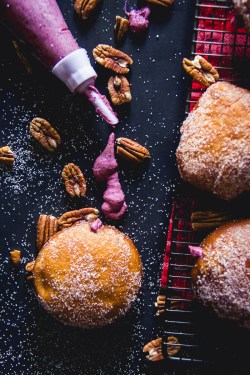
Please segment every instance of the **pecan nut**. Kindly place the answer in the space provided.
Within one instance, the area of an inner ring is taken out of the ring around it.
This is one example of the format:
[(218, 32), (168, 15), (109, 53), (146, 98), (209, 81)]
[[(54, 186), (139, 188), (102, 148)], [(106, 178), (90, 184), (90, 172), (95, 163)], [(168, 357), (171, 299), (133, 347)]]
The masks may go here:
[(67, 212), (62, 215), (58, 220), (58, 224), (60, 227), (60, 229), (68, 228), (77, 222), (82, 220), (85, 221), (93, 221), (97, 219), (99, 215), (99, 211), (97, 209), (93, 208), (85, 208), (81, 209)]
[(19, 44), (16, 40), (12, 40), (12, 44), (16, 52), (18, 58), (25, 68), (28, 75), (32, 74), (32, 69), (31, 65), (29, 61), (22, 50), (22, 49)]
[(175, 0), (146, 0), (147, 3), (155, 5), (160, 5), (164, 7), (167, 7), (174, 3)]
[(116, 16), (116, 23), (114, 27), (114, 31), (116, 40), (119, 42), (120, 42), (124, 39), (125, 35), (129, 28), (129, 20), (119, 16)]
[(133, 61), (128, 55), (123, 52), (108, 45), (102, 44), (98, 44), (93, 50), (93, 55), (95, 59), (98, 63), (106, 68), (111, 70), (119, 74), (125, 74), (129, 72), (129, 67), (133, 62)]
[(203, 230), (216, 228), (225, 223), (233, 219), (232, 215), (226, 212), (206, 211), (193, 211), (191, 215), (191, 220), (192, 228), (197, 231), (199, 230)]
[(142, 163), (150, 159), (150, 154), (147, 148), (132, 140), (127, 138), (126, 138), (121, 137), (116, 140), (116, 154), (121, 157), (129, 161), (137, 163)]
[(111, 76), (108, 82), (108, 89), (111, 99), (112, 103), (115, 105), (119, 105), (130, 102), (132, 98), (131, 95), (130, 89), (130, 85), (127, 79), (123, 76)]
[(0, 149), (0, 162), (4, 164), (9, 167), (13, 165), (14, 161), (14, 154), (11, 150), (9, 146), (5, 146), (1, 148)]
[(157, 298), (157, 302), (156, 300), (155, 304), (156, 309), (157, 307), (156, 316), (158, 316), (164, 313), (166, 308), (166, 295), (158, 295)]
[(206, 87), (208, 87), (212, 84), (219, 80), (219, 75), (217, 70), (204, 58), (202, 56), (196, 55), (194, 59), (192, 61), (186, 58), (183, 59), (183, 66), (185, 70), (193, 79)]
[(35, 263), (35, 261), (36, 260), (32, 261), (26, 264), (25, 268), (26, 272), (30, 273), (31, 274), (27, 276), (27, 280), (29, 280), (33, 279), (33, 271)]
[(55, 129), (51, 126), (49, 122), (44, 119), (40, 118), (35, 118), (31, 121), (30, 126), (30, 132), (33, 137), (45, 148), (49, 151), (54, 151), (60, 143), (61, 139), (59, 135)]
[(36, 241), (38, 250), (40, 250), (43, 246), (49, 239), (51, 237), (57, 232), (58, 228), (58, 224), (57, 220), (54, 216), (41, 214), (39, 217), (37, 224), (37, 237)]
[(167, 355), (171, 357), (175, 355), (179, 352), (180, 348), (179, 342), (177, 338), (178, 337), (172, 336), (168, 336), (167, 341)]
[(74, 3), (74, 8), (77, 14), (79, 14), (83, 20), (87, 20), (92, 12), (97, 6), (97, 4), (101, 1), (99, 0), (75, 0)]
[(19, 250), (14, 250), (10, 251), (10, 256), (11, 260), (14, 265), (18, 265), (20, 263), (21, 257), (21, 251)]
[(79, 167), (72, 163), (66, 164), (62, 172), (62, 177), (64, 181), (66, 190), (68, 194), (72, 197), (80, 197), (85, 195), (86, 193), (86, 182), (82, 172), (81, 171)]
[(148, 352), (148, 354), (146, 357), (149, 361), (153, 361), (154, 362), (159, 361), (164, 359), (163, 353), (162, 350), (162, 338), (158, 338), (158, 339), (153, 340), (147, 344), (143, 347), (143, 352)]

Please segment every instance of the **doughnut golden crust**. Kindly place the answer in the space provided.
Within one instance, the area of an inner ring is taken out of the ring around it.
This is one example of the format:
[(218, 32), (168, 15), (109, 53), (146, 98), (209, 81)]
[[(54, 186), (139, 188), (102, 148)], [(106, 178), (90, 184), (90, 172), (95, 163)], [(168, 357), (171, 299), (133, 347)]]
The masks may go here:
[(192, 270), (192, 280), (195, 293), (202, 303), (210, 307), (221, 317), (232, 319), (242, 326), (250, 329), (250, 219), (246, 219), (228, 223), (220, 227), (210, 234), (201, 244), (204, 254), (203, 258), (199, 258)]
[(104, 226), (96, 232), (91, 230), (89, 223), (82, 221), (57, 233), (44, 245), (37, 258), (33, 270), (35, 290), (38, 298), (46, 310), (58, 319), (67, 324), (84, 328), (104, 326), (123, 316), (135, 301), (141, 285), (142, 268), (140, 258), (136, 248), (131, 240), (116, 228), (109, 226)]
[(250, 91), (235, 86), (226, 82), (217, 82), (207, 89), (200, 99), (195, 109), (191, 112), (181, 128), (181, 140), (176, 152), (178, 166), (181, 177), (195, 186), (201, 189), (210, 191), (220, 198), (227, 200), (231, 200), (241, 193), (250, 190)]

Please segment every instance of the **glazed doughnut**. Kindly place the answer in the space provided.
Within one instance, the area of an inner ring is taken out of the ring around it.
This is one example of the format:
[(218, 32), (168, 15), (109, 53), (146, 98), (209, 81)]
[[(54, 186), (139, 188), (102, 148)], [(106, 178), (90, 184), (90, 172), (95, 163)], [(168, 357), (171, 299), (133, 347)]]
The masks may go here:
[(221, 317), (232, 319), (242, 326), (250, 329), (250, 219), (244, 219), (225, 224), (214, 231), (202, 242), (203, 257), (199, 258), (192, 270), (191, 276), (195, 294), (203, 304), (210, 307)]
[(40, 251), (35, 263), (33, 271), (35, 291), (39, 300), (45, 309), (55, 317), (66, 324), (87, 328), (105, 326), (125, 314), (135, 301), (141, 285), (142, 269), (140, 258), (137, 249), (131, 240), (124, 234), (112, 226), (103, 226), (99, 229), (92, 230), (89, 222), (81, 221), (68, 228), (64, 229), (50, 238)]
[(220, 198), (230, 200), (237, 197), (238, 194), (250, 190), (250, 91), (235, 86), (226, 82), (217, 82), (209, 87), (200, 99), (197, 105), (185, 120), (181, 129), (181, 139), (176, 153), (179, 172), (182, 178), (186, 181), (201, 189), (210, 191)]

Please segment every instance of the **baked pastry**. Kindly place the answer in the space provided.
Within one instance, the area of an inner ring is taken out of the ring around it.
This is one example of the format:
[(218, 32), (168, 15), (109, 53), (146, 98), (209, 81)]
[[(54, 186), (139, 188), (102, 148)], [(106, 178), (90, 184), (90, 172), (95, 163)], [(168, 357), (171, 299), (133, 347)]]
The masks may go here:
[(200, 257), (192, 270), (191, 274), (194, 291), (199, 300), (205, 305), (211, 307), (220, 317), (229, 318), (250, 329), (250, 219), (245, 219), (228, 223), (218, 228), (205, 238), (201, 245), (203, 252), (203, 257)]
[(50, 238), (40, 251), (33, 269), (34, 285), (37, 296), (44, 308), (56, 318), (67, 324), (87, 328), (104, 326), (124, 315), (134, 302), (136, 298), (141, 285), (142, 268), (138, 252), (132, 241), (124, 234), (112, 226), (102, 226), (97, 230), (91, 230), (91, 224), (85, 221), (81, 221), (68, 228), (64, 229)]
[(227, 200), (231, 200), (241, 193), (250, 190), (250, 92), (226, 82), (217, 82), (209, 87), (200, 99), (196, 106), (184, 122), (181, 128), (181, 139), (176, 153), (178, 166), (181, 177), (195, 186), (201, 189), (210, 191), (220, 198)]
[(244, 24), (249, 34), (250, 32), (250, 0), (233, 0), (233, 2), (236, 12), (241, 16), (244, 22)]

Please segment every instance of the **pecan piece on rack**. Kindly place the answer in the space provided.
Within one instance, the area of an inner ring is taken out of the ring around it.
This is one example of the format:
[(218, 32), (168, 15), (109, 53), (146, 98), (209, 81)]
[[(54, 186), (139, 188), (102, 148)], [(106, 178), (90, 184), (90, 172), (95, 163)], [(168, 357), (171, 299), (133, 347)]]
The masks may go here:
[(25, 268), (26, 272), (30, 273), (29, 274), (27, 277), (27, 280), (29, 280), (33, 279), (33, 269), (35, 264), (35, 260), (33, 261), (32, 261), (26, 264)]
[(233, 219), (232, 215), (226, 212), (206, 211), (193, 211), (191, 215), (191, 220), (192, 228), (197, 231), (200, 230), (212, 229), (216, 228), (225, 223)]
[(172, 336), (168, 336), (167, 341), (167, 353), (170, 357), (175, 355), (179, 352), (180, 348), (179, 342), (177, 338), (178, 337)]
[(93, 221), (97, 219), (99, 215), (99, 211), (97, 209), (93, 208), (85, 208), (81, 209), (67, 212), (62, 215), (58, 220), (58, 225), (60, 226), (60, 230), (71, 226), (77, 222), (82, 220), (85, 221)]
[(174, 3), (175, 0), (146, 0), (147, 3), (155, 5), (160, 5), (164, 7), (167, 7)]
[(124, 39), (125, 35), (129, 28), (129, 20), (125, 18), (118, 16), (116, 16), (116, 22), (114, 28), (115, 37), (118, 42), (120, 42)]
[(54, 216), (41, 214), (39, 217), (37, 224), (37, 247), (39, 251), (48, 240), (51, 237), (57, 232), (58, 228), (58, 222), (56, 218)]
[(129, 161), (137, 163), (142, 163), (150, 159), (150, 155), (149, 151), (145, 147), (134, 141), (130, 139), (122, 137), (121, 137), (116, 140), (116, 154), (121, 157)]
[(25, 67), (26, 71), (29, 75), (32, 74), (32, 68), (30, 64), (30, 63), (25, 55), (22, 50), (19, 44), (16, 40), (12, 40), (12, 44), (20, 61), (23, 65)]
[(2, 163), (6, 165), (7, 166), (11, 167), (13, 165), (14, 161), (14, 154), (11, 150), (9, 146), (5, 146), (1, 148), (0, 149), (0, 163)]
[(166, 308), (166, 295), (158, 295), (157, 298), (157, 302), (156, 300), (155, 304), (156, 309), (157, 307), (156, 316), (158, 316), (164, 313)]
[(86, 182), (82, 172), (81, 171), (79, 167), (72, 163), (66, 164), (62, 172), (62, 177), (64, 181), (66, 190), (68, 194), (72, 197), (80, 197), (85, 195), (86, 193)]
[(115, 72), (119, 74), (125, 74), (129, 72), (129, 67), (127, 67), (133, 63), (133, 61), (128, 55), (123, 52), (108, 45), (102, 44), (98, 44), (93, 50), (93, 55), (95, 59), (98, 63), (106, 68), (114, 71)]
[(153, 340), (147, 344), (143, 347), (143, 352), (148, 352), (148, 355), (145, 357), (150, 361), (159, 361), (164, 359), (163, 353), (162, 350), (162, 338), (158, 338), (158, 339)]
[(10, 256), (11, 260), (14, 265), (18, 265), (20, 263), (21, 257), (21, 251), (19, 250), (14, 250), (10, 251)]
[(202, 56), (196, 55), (194, 59), (192, 61), (186, 58), (183, 59), (183, 66), (185, 70), (193, 79), (206, 87), (208, 87), (212, 84), (219, 80), (219, 75), (217, 70), (204, 58)]
[(34, 118), (30, 123), (30, 132), (33, 137), (45, 148), (50, 151), (54, 151), (60, 143), (61, 139), (59, 135), (55, 129), (51, 126), (49, 122), (44, 119), (40, 118)]
[(74, 8), (77, 14), (79, 14), (83, 20), (87, 20), (92, 12), (97, 6), (97, 4), (101, 1), (99, 0), (75, 0), (74, 3)]
[(130, 85), (128, 81), (125, 76), (111, 76), (108, 82), (108, 89), (111, 99), (112, 103), (115, 105), (119, 105), (130, 102), (132, 98), (131, 95), (130, 89)]

